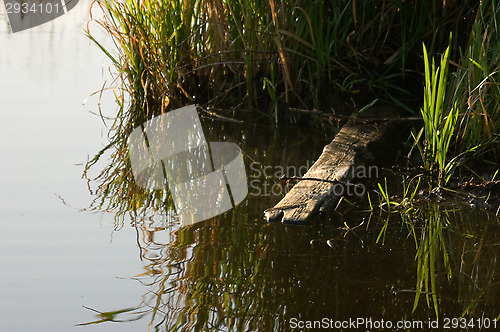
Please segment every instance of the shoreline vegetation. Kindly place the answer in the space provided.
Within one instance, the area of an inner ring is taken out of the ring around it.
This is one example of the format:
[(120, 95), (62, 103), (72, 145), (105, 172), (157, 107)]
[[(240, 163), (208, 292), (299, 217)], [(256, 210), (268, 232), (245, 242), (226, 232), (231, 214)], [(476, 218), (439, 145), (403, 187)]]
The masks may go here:
[[(179, 0), (167, 1), (151, 0), (93, 1), (91, 12), (99, 6), (105, 15), (94, 22), (108, 33), (114, 44), (114, 49), (106, 49), (88, 27), (87, 35), (112, 61), (115, 68), (116, 100), (120, 106), (109, 132), (110, 144), (88, 163), (86, 171), (97, 162), (103, 153), (112, 150), (114, 161), (98, 178), (108, 185), (124, 186), (122, 177), (116, 182), (116, 174), (128, 168), (126, 139), (132, 130), (154, 116), (185, 105), (195, 103), (212, 114), (223, 114), (233, 118), (242, 118), (250, 113), (253, 118), (264, 118), (278, 126), (311, 121), (339, 120), (355, 116), (376, 104), (397, 107), (403, 116), (422, 117), (425, 125), (419, 129), (413, 122), (412, 136), (407, 137), (408, 165), (416, 165), (422, 169), (430, 186), (429, 190), (443, 188), (453, 176), (466, 182), (473, 178), (478, 185), (492, 184), (498, 187), (500, 154), (500, 101), (499, 71), (500, 37), (497, 33), (500, 6), (496, 0), (474, 1), (406, 1), (394, 0), (375, 2), (366, 0), (336, 1), (267, 1)], [(126, 187), (132, 198), (137, 193), (136, 201), (142, 201), (142, 192)], [(441, 57), (438, 68), (433, 63)]]

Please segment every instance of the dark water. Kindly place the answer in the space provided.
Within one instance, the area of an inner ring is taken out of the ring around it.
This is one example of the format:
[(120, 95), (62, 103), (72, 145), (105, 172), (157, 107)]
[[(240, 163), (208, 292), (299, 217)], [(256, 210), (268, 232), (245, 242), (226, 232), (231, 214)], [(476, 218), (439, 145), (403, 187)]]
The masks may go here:
[[(0, 331), (19, 331), (115, 330), (124, 331), (276, 331), (305, 330), (308, 325), (341, 330), (402, 330), (397, 324), (404, 320), (407, 328), (452, 327), (461, 330), (495, 329), (493, 320), (500, 315), (500, 282), (497, 259), (500, 253), (500, 220), (491, 213), (463, 206), (425, 205), (415, 214), (387, 213), (378, 209), (370, 212), (366, 201), (360, 201), (361, 208), (353, 208), (346, 202), (301, 227), (265, 223), (262, 211), (274, 205), (286, 190), (277, 178), (283, 172), (290, 176), (302, 174), (317, 158), (337, 130), (332, 126), (311, 119), (310, 124), (277, 129), (252, 119), (245, 125), (223, 121), (200, 111), (206, 140), (235, 142), (243, 152), (250, 192), (240, 205), (220, 216), (185, 227), (171, 214), (148, 210), (142, 214), (126, 211), (100, 212), (85, 210), (97, 196), (92, 196), (81, 178), (84, 163), (106, 144), (105, 128), (97, 117), (87, 112), (88, 107), (95, 112), (96, 99), (84, 108), (80, 103), (90, 93), (98, 89), (106, 77), (102, 70), (107, 65), (98, 51), (89, 46), (79, 28), (85, 21), (89, 4), (83, 0), (72, 13), (80, 17), (65, 20), (66, 15), (49, 25), (12, 35), (2, 28), (0, 38), (7, 52), (2, 51), (0, 116), (4, 129), (1, 133), (1, 182)], [(111, 115), (116, 110), (112, 102), (102, 108)], [(124, 193), (111, 191), (105, 199), (116, 198)], [(378, 204), (378, 197), (369, 186), (371, 200)], [(63, 52), (72, 52), (73, 57), (56, 59)], [(93, 173), (110, 163), (104, 158)], [(423, 290), (415, 306), (416, 289)], [(378, 183), (386, 173), (380, 173)]]
[[(305, 227), (287, 227), (263, 224), (259, 215), (248, 212), (249, 206), (238, 209), (232, 214), (188, 228), (177, 231), (170, 245), (162, 245), (154, 242), (154, 236), (160, 232), (141, 227), (139, 238), (144, 247), (144, 263), (147, 275), (138, 278), (145, 285), (145, 294), (136, 315), (148, 313), (144, 321), (163, 330), (182, 330), (192, 327), (202, 330), (227, 330), (228, 326), (235, 330), (288, 331), (294, 319), (309, 320), (321, 320), (327, 318), (340, 321), (358, 318), (369, 318), (396, 322), (403, 319), (425, 321), (436, 316), (433, 309), (429, 308), (423, 297), (412, 314), (416, 285), (415, 243), (397, 223), (389, 229), (383, 246), (375, 243), (378, 234), (376, 224), (372, 224), (376, 230), (346, 231), (339, 218), (325, 218)], [(464, 240), (462, 235), (448, 229), (443, 232), (444, 242), (449, 252), (452, 268), (450, 281), (446, 277), (446, 272), (441, 263), (436, 264), (437, 289), (439, 318), (459, 317), (468, 306), (472, 305), (465, 317), (469, 319), (484, 317), (495, 318), (498, 314), (498, 277), (495, 272), (498, 236), (485, 235), (481, 238)], [(474, 223), (466, 226), (468, 234), (481, 233), (484, 229)], [(469, 215), (465, 220), (456, 215), (458, 220), (468, 222), (481, 217)], [(345, 222), (360, 222), (357, 218), (345, 216)], [(132, 320), (134, 314), (122, 315)]]
[[(144, 295), (130, 311), (118, 314), (113, 318), (126, 321), (140, 318), (145, 326), (163, 331), (184, 330), (213, 331), (228, 330), (278, 331), (301, 330), (316, 321), (317, 327), (334, 329), (338, 327), (375, 330), (382, 327), (401, 331), (397, 323), (407, 327), (451, 327), (474, 330), (481, 326), (492, 325), (500, 312), (497, 258), (499, 252), (499, 219), (483, 211), (462, 206), (425, 205), (416, 213), (387, 213), (377, 208), (372, 212), (343, 203), (336, 212), (331, 211), (317, 217), (304, 226), (290, 226), (266, 223), (262, 217), (262, 211), (277, 202), (283, 189), (275, 176), (284, 171), (287, 176), (315, 160), (334, 129), (316, 129), (314, 135), (308, 126), (286, 128), (276, 131), (272, 126), (246, 126), (206, 120), (202, 122), (208, 139), (240, 142), (244, 152), (250, 188), (248, 198), (234, 209), (220, 216), (183, 228), (172, 218), (156, 214), (141, 218), (132, 218), (145, 271), (134, 278), (144, 286)], [(374, 203), (379, 200), (373, 189), (368, 188)], [(419, 299), (415, 305), (417, 283), (421, 283)], [(264, 169), (273, 178), (265, 178)]]

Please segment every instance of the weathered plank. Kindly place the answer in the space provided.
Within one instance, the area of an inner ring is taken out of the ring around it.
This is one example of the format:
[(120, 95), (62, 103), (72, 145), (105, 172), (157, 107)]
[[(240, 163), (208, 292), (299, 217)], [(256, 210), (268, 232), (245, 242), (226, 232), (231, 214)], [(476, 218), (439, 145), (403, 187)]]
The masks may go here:
[(326, 208), (341, 197), (341, 191), (337, 189), (339, 185), (344, 185), (355, 179), (356, 174), (351, 169), (359, 165), (362, 155), (368, 153), (368, 145), (379, 140), (388, 128), (388, 122), (363, 121), (359, 122), (349, 121), (342, 128), (333, 141), (324, 147), (322, 154), (298, 183), (288, 192), (284, 198), (273, 207), (264, 211), (266, 219), (270, 222), (282, 221), (284, 223), (303, 223), (313, 215)]

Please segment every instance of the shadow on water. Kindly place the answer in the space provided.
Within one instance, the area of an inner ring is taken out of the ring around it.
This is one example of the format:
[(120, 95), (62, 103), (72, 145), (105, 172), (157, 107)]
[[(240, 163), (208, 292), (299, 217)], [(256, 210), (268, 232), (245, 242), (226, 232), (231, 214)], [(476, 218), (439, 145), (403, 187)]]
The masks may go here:
[[(304, 165), (310, 166), (334, 132), (318, 132), (314, 139), (309, 128), (287, 128), (277, 132), (264, 126), (245, 126), (235, 123), (203, 119), (207, 140), (237, 142), (244, 153), (249, 189), (248, 198), (235, 208), (219, 216), (188, 226), (182, 226), (163, 197), (145, 193), (140, 194), (148, 203), (132, 205), (124, 188), (135, 190), (131, 178), (124, 175), (114, 186), (103, 189), (102, 177), (94, 209), (116, 213), (116, 228), (125, 227), (124, 220), (130, 220), (137, 233), (137, 242), (144, 269), (133, 278), (144, 286), (144, 294), (136, 308), (116, 308), (117, 312), (99, 313), (94, 323), (142, 319), (149, 328), (161, 331), (224, 331), (228, 330), (275, 331), (307, 330), (306, 321), (319, 321), (332, 329), (343, 320), (362, 318), (378, 321), (422, 321), (423, 327), (428, 327), (429, 319), (465, 317), (469, 325), (462, 329), (477, 329), (479, 319), (489, 319), (491, 325), (500, 313), (500, 284), (497, 261), (500, 251), (500, 233), (499, 220), (482, 211), (464, 208), (452, 210), (432, 204), (412, 214), (379, 214), (353, 209), (344, 213), (329, 212), (314, 219), (305, 226), (289, 226), (265, 223), (261, 212), (276, 203), (285, 191), (277, 177), (283, 173), (288, 176), (303, 175), (289, 173)], [(111, 169), (110, 174), (128, 174), (127, 169)], [(368, 329), (371, 325), (358, 325), (362, 329)], [(384, 241), (379, 240), (383, 231)]]

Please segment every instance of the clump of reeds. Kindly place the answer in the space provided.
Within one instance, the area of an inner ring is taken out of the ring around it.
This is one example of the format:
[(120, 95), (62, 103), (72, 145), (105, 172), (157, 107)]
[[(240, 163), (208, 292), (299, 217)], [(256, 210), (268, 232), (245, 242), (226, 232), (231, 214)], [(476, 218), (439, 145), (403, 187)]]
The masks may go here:
[(461, 28), (463, 17), (467, 18), (476, 5), (474, 1), (450, 2), (389, 0), (379, 4), (368, 0), (348, 1), (269, 0), (265, 1), (249, 0), (228, 1), (224, 0), (175, 0), (171, 1), (149, 0), (131, 0), (119, 1), (104, 0), (95, 2), (104, 10), (105, 16), (99, 22), (115, 41), (117, 55), (108, 49), (103, 49), (112, 59), (135, 104), (145, 111), (155, 106), (175, 108), (188, 102), (229, 107), (241, 104), (272, 113), (278, 113), (278, 105), (342, 111), (342, 104), (351, 104), (349, 111), (358, 109), (375, 98), (399, 101), (406, 70), (416, 70), (415, 62), (420, 52), (416, 50), (422, 41), (427, 41), (431, 48), (439, 47), (445, 42), (448, 31)]
[[(423, 50), (425, 69), (425, 86), (422, 112), (426, 142), (425, 151), (423, 151), (424, 166), (431, 174), (431, 182), (437, 179), (436, 185), (440, 187), (446, 184), (455, 170), (465, 161), (465, 155), (475, 153), (474, 158), (469, 159), (499, 160), (500, 144), (500, 99), (499, 70), (500, 38), (497, 33), (497, 19), (500, 15), (500, 8), (495, 1), (482, 1), (478, 9), (468, 42), (464, 49), (460, 48), (460, 60), (456, 63), (449, 59), (449, 47), (442, 56), (440, 66), (436, 70), (433, 59), (431, 67), (425, 45)], [(449, 80), (448, 66), (450, 62), (458, 68), (453, 72), (454, 80)], [(452, 39), (450, 34), (450, 44), (452, 44)]]
[(459, 127), (457, 132), (458, 152), (462, 152), (481, 145), (480, 153), (491, 152), (498, 163), (500, 155), (500, 64), (499, 60), (500, 52), (500, 36), (497, 31), (500, 20), (500, 5), (495, 0), (484, 0), (478, 8), (474, 22), (471, 29), (466, 47), (461, 51), (460, 60), (453, 84), (453, 102), (457, 102), (463, 113), (459, 121)]
[(425, 141), (425, 146), (422, 152), (424, 161), (425, 168), (433, 173), (434, 169), (438, 169), (437, 182), (439, 188), (449, 180), (451, 167), (447, 164), (447, 157), (450, 143), (455, 132), (459, 113), (456, 101), (452, 106), (446, 103), (450, 99), (446, 92), (448, 85), (448, 77), (449, 47), (441, 57), (440, 65), (437, 69), (433, 59), (431, 66), (425, 44), (423, 48), (425, 71), (425, 79), (424, 102), (421, 112), (424, 123)]

